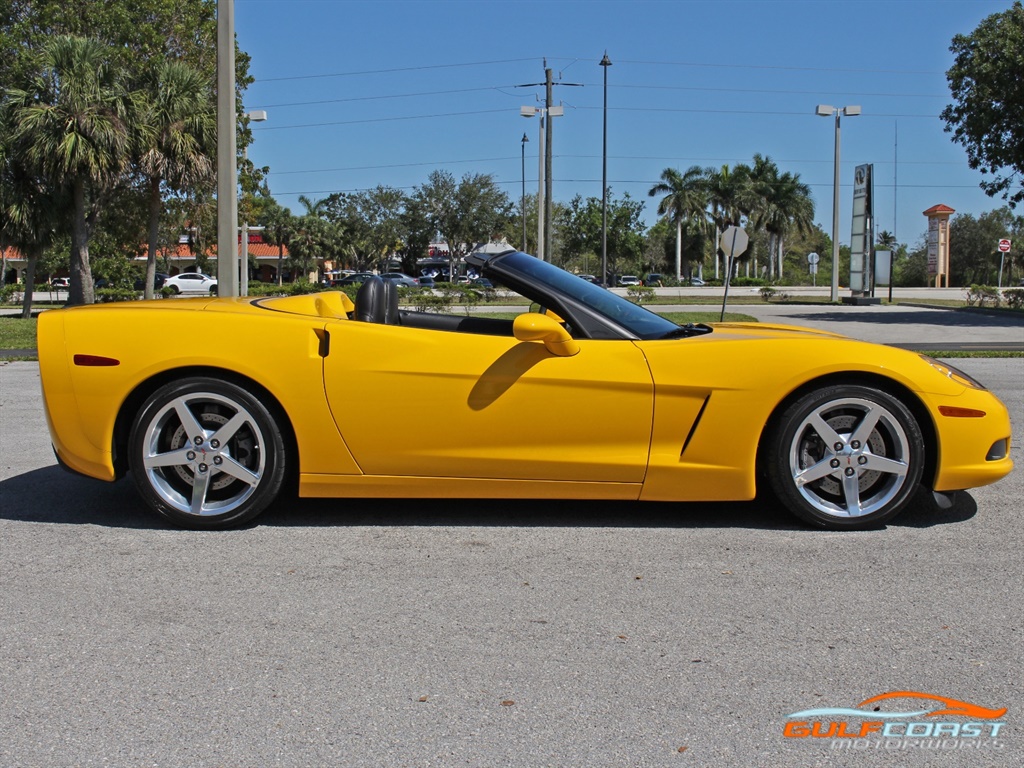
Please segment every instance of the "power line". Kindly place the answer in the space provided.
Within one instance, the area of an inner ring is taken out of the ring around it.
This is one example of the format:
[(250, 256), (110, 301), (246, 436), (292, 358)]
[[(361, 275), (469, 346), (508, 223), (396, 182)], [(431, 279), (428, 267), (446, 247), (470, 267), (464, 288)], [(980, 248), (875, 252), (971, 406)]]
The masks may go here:
[(369, 70), (360, 70), (348, 72), (315, 74), (268, 78), (260, 78), (258, 82), (280, 82), (338, 77), (347, 77), (415, 71), (472, 67), (509, 63), (519, 63), (529, 61), (536, 61), (536, 57), (521, 58), (474, 62), (428, 65), (422, 65), (406, 67)]
[[(274, 131), (309, 128), (430, 119), (501, 113), (506, 113), (510, 110), (504, 108), (495, 109), (385, 117), (276, 126), (263, 126), (251, 129), (255, 133), (266, 131)], [(806, 117), (810, 114), (806, 111), (701, 109), (695, 108), (671, 108), (632, 107), (628, 108), (610, 108), (610, 111), (664, 113), (708, 114), (795, 116)], [(862, 116), (866, 118), (917, 118), (938, 119), (940, 115), (932, 114), (874, 113)], [(591, 107), (581, 106), (571, 108), (582, 111), (602, 109), (600, 107)]]
[[(283, 171), (269, 171), (268, 176), (303, 175), (311, 174), (393, 169), (430, 166), (444, 166), (460, 164), (475, 164), (520, 161), (520, 156), (442, 160), (373, 165), (347, 166), (341, 167)], [(730, 162), (739, 163), (747, 162), (748, 159), (732, 157), (676, 157), (609, 155), (607, 159), (619, 161), (653, 161), (669, 163), (683, 161), (693, 164)], [(825, 164), (832, 165), (833, 159), (779, 159), (774, 162), (781, 165)], [(962, 166), (962, 162), (950, 161), (914, 161), (900, 161), (900, 165), (913, 165)], [(556, 159), (599, 160), (601, 155), (592, 155), (556, 154)], [(891, 161), (874, 161), (875, 165), (891, 165)]]

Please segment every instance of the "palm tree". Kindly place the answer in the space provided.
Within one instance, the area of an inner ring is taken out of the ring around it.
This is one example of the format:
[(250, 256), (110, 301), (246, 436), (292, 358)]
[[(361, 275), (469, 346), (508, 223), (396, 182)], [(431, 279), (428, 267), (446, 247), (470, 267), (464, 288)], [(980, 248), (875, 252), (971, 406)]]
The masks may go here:
[(814, 207), (808, 186), (799, 180), (799, 175), (787, 172), (780, 174), (778, 168), (770, 158), (755, 154), (750, 176), (752, 191), (757, 202), (751, 213), (751, 218), (755, 226), (767, 232), (769, 237), (768, 271), (770, 280), (777, 276), (781, 279), (783, 269), (784, 237), (794, 226), (801, 234), (809, 231), (813, 224)]
[(284, 249), (289, 244), (295, 224), (290, 209), (282, 207), (272, 199), (265, 209), (263, 219), (264, 227), (264, 238), (268, 244), (278, 245), (277, 285), (282, 285), (283, 281)]
[(697, 224), (701, 230), (707, 225), (706, 210), (708, 206), (708, 195), (704, 170), (698, 166), (692, 166), (682, 175), (678, 170), (671, 168), (664, 169), (661, 175), (661, 181), (653, 186), (649, 191), (648, 196), (665, 195), (658, 203), (657, 213), (663, 216), (668, 215), (676, 226), (675, 266), (676, 280), (681, 279), (682, 245), (682, 231), (684, 222), (691, 222)]
[(886, 230), (881, 230), (878, 235), (876, 241), (876, 245), (882, 250), (895, 250), (897, 243), (897, 239), (894, 234)]
[(145, 289), (145, 298), (153, 298), (160, 218), (163, 210), (162, 192), (165, 187), (178, 192), (203, 187), (212, 187), (215, 177), (216, 118), (209, 82), (205, 76), (181, 62), (166, 59), (151, 71), (146, 83), (147, 103), (138, 127), (141, 155), (137, 164), (147, 183), (149, 237)]
[(769, 208), (771, 215), (766, 224), (769, 233), (774, 236), (775, 246), (773, 258), (777, 266), (777, 275), (781, 280), (783, 273), (785, 236), (793, 229), (802, 234), (808, 234), (813, 229), (814, 205), (809, 186), (800, 181), (799, 175), (786, 172), (780, 176), (772, 194)]
[(27, 89), (8, 91), (9, 98), (16, 102), (13, 135), (16, 149), (26, 166), (44, 178), (59, 192), (67, 192), (71, 201), (71, 243), (69, 304), (92, 303), (94, 296), (88, 249), (89, 231), (103, 193), (111, 188), (127, 165), (133, 104), (118, 72), (111, 68), (109, 50), (102, 44), (93, 40), (62, 36), (49, 40), (42, 52), (42, 68)]
[(25, 287), (21, 317), (29, 320), (31, 312), (36, 265), (43, 253), (52, 243), (54, 236), (55, 217), (62, 207), (59, 200), (55, 199), (51, 189), (42, 184), (39, 177), (28, 173), (4, 152), (0, 160), (0, 246), (12, 245), (26, 256)]
[[(750, 180), (751, 169), (743, 164), (737, 164), (733, 169), (723, 165), (720, 169), (710, 167), (703, 170), (708, 193), (709, 217), (716, 229), (716, 249), (719, 234), (730, 226), (739, 226), (754, 207), (756, 203), (756, 198), (752, 191)], [(719, 275), (718, 260), (716, 252), (716, 279)]]

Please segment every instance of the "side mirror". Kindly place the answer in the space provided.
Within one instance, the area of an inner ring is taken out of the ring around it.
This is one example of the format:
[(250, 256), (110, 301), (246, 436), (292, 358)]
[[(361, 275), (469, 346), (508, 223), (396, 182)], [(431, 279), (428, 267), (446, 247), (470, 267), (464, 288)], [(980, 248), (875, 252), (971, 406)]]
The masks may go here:
[(524, 313), (519, 315), (514, 319), (513, 326), (514, 335), (517, 340), (524, 342), (541, 341), (550, 353), (557, 356), (575, 356), (579, 351), (579, 345), (561, 325), (550, 317), (546, 315), (531, 313)]

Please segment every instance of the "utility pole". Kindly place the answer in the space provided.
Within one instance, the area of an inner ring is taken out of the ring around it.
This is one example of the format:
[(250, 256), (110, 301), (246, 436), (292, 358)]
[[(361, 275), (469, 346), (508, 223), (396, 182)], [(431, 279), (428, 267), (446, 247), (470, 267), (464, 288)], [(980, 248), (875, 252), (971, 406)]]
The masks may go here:
[(552, 258), (552, 236), (551, 221), (553, 213), (552, 190), (552, 117), (563, 115), (564, 111), (562, 106), (553, 107), (553, 85), (583, 86), (577, 83), (554, 82), (552, 70), (545, 65), (545, 81), (541, 83), (522, 84), (514, 87), (526, 87), (545, 86), (545, 108), (521, 107), (520, 114), (525, 117), (531, 117), (539, 112), (542, 119), (539, 158), (540, 176), (542, 180), (539, 184), (538, 215), (538, 248), (540, 259), (551, 262)]
[(552, 193), (552, 122), (550, 118), (553, 98), (553, 90), (552, 69), (546, 67), (545, 71), (546, 99), (546, 113), (548, 117), (546, 121), (545, 146), (545, 186), (544, 251), (547, 261), (551, 262), (553, 253), (552, 247), (551, 219), (553, 214)]

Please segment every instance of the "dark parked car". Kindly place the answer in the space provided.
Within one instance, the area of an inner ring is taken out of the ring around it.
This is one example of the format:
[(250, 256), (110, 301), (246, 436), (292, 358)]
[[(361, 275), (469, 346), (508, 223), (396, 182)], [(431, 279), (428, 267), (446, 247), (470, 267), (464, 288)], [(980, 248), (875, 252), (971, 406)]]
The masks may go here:
[[(157, 272), (154, 276), (154, 290), (158, 291), (164, 286), (165, 281), (171, 276), (165, 273)], [(134, 290), (139, 291), (145, 290), (145, 277), (143, 276), (136, 279), (134, 283)]]
[(362, 284), (370, 277), (375, 276), (371, 273), (365, 272), (361, 272), (348, 275), (341, 279), (332, 281), (332, 287), (344, 286)]

